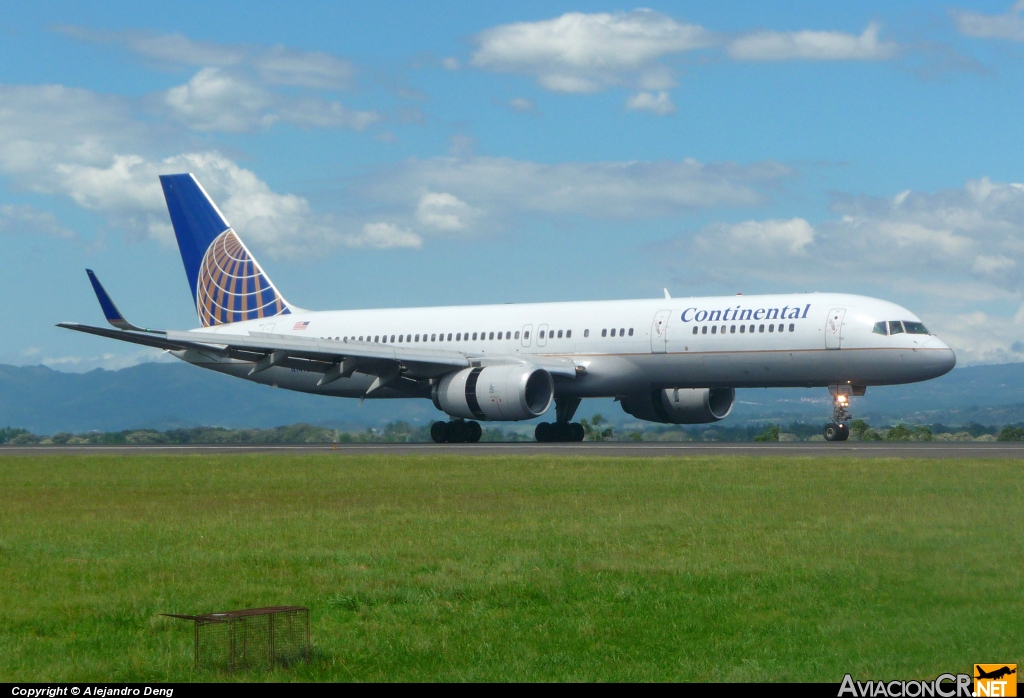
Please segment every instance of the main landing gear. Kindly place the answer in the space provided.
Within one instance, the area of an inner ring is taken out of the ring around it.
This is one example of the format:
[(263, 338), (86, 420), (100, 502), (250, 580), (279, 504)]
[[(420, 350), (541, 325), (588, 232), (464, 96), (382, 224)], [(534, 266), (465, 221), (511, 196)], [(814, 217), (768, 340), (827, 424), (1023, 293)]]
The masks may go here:
[(478, 443), (482, 435), (482, 428), (478, 422), (458, 419), (450, 422), (435, 422), (431, 427), (431, 439), (437, 443)]
[(845, 389), (849, 390), (848, 386), (839, 385), (829, 387), (833, 400), (833, 412), (832, 421), (824, 426), (823, 435), (826, 441), (845, 441), (849, 438), (850, 432), (847, 422), (853, 418), (848, 409), (850, 392), (840, 392)]
[(553, 423), (543, 422), (538, 424), (535, 430), (535, 437), (538, 442), (580, 442), (584, 440), (585, 435), (585, 431), (580, 423), (557, 422)]
[(581, 398), (555, 398), (556, 412), (556, 423), (542, 422), (536, 426), (535, 435), (537, 442), (582, 442), (585, 437), (585, 431), (580, 423), (570, 422), (581, 401)]

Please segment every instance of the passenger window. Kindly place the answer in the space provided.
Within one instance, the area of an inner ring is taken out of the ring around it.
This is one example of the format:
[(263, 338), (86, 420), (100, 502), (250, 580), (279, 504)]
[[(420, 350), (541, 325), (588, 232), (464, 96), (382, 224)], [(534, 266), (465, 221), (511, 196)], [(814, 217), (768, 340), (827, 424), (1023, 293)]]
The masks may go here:
[(903, 323), (907, 333), (910, 334), (921, 334), (925, 335), (930, 334), (922, 323), (911, 321), (904, 321)]
[(878, 334), (885, 336), (887, 335), (887, 324), (885, 321), (881, 321), (874, 324), (872, 332)]
[(900, 321), (889, 321), (889, 327), (890, 335), (894, 335), (899, 334), (905, 332)]
[(563, 332), (562, 330), (558, 330), (557, 336), (558, 338), (562, 338), (563, 336)]
[(498, 332), (497, 335), (497, 339), (501, 340), (503, 336), (503, 334), (502, 332)]
[(489, 339), (493, 340), (494, 338), (494, 332), (491, 332), (489, 336)]
[(399, 343), (403, 343), (403, 339), (404, 335), (399, 335), (398, 337), (398, 341)]
[(518, 331), (516, 331), (514, 337), (516, 340), (520, 339), (520, 332)]
[(567, 330), (566, 333), (566, 338), (571, 338), (571, 334), (572, 332), (571, 330)]
[(448, 332), (447, 341), (451, 341), (452, 339), (452, 334)]
[(363, 341), (363, 336), (359, 336), (359, 340), (357, 341)]
[(711, 332), (712, 334), (716, 334), (717, 332), (717, 326), (712, 326), (711, 328)]
[(601, 335), (602, 337), (606, 337), (607, 335), (607, 331), (606, 329), (602, 329)]
[(694, 335), (698, 334), (699, 327), (695, 326), (693, 328), (693, 333)]
[(461, 341), (462, 337), (462, 335), (461, 333), (457, 333), (456, 336), (456, 341)]
[(395, 343), (395, 336), (391, 334), (390, 343)]
[(770, 324), (768, 330), (770, 332), (774, 332), (774, 324)]
[(374, 342), (379, 342), (379, 336), (375, 336), (374, 338)]
[(584, 334), (584, 338), (588, 338), (589, 336), (589, 329), (585, 329)]
[(765, 325), (761, 324), (760, 326), (759, 324), (759, 332), (762, 333), (765, 331)]
[(634, 334), (634, 329), (632, 328), (630, 328), (628, 334), (629, 336), (633, 336)]
[(542, 339), (546, 338), (545, 337), (546, 332), (543, 330), (541, 330), (539, 336)]
[(473, 341), (474, 340), (477, 340), (477, 334), (475, 331), (472, 336)]
[(734, 334), (736, 331), (736, 327), (737, 326), (733, 325), (731, 326), (730, 327), (730, 334)]
[(525, 331), (523, 337), (525, 339), (529, 339), (530, 335), (530, 333), (529, 331)]
[(740, 333), (745, 333), (746, 327), (747, 326), (741, 325), (739, 328)]
[(702, 326), (701, 331), (702, 334), (706, 335), (708, 330), (707, 326)]
[(624, 336), (624, 328), (620, 328), (619, 331), (619, 335), (620, 337)]
[(721, 326), (721, 333), (724, 334), (726, 333), (726, 326), (722, 325), (724, 326)]
[(791, 323), (789, 326), (789, 332), (794, 332), (795, 330), (795, 324)]

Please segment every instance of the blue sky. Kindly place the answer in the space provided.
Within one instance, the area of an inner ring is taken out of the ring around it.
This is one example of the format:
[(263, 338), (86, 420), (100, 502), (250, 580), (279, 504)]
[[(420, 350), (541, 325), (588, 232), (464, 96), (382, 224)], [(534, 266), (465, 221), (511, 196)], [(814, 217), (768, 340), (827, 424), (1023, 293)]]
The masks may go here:
[(1024, 360), (1024, 128), (1024, 3), (666, 3), (642, 6), (600, 4), (243, 3), (73, 4), (39, 2), (8, 7), (0, 21), (0, 281), (12, 322), (0, 342), (0, 362), (78, 370), (129, 365), (158, 355), (55, 329), (56, 321), (102, 321), (83, 269), (94, 268), (131, 321), (154, 327), (192, 328), (197, 321), (156, 179), (163, 172), (195, 171), (290, 302), (315, 309), (659, 296), (665, 286), (675, 295), (830, 290), (870, 294), (905, 304), (955, 347), (962, 364)]

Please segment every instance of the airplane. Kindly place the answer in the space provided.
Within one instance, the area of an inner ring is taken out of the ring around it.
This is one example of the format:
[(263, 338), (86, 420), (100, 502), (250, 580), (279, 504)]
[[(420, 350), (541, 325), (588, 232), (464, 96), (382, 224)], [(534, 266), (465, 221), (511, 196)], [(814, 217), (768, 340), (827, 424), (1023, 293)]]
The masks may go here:
[(822, 429), (826, 441), (844, 441), (849, 437), (850, 397), (864, 395), (867, 387), (918, 382), (944, 375), (956, 365), (955, 353), (909, 310), (888, 301), (857, 295), (826, 293), (674, 298), (666, 291), (660, 299), (322, 311), (303, 310), (286, 300), (192, 173), (159, 176), (201, 327), (186, 331), (146, 329), (126, 321), (91, 269), (88, 275), (110, 328), (60, 322), (60, 327), (165, 350), (185, 362), (255, 382), (307, 393), (360, 399), (427, 398), (451, 420), (434, 422), (430, 435), (435, 442), (477, 442), (482, 434), (479, 422), (532, 420), (546, 414), (554, 403), (554, 422), (540, 422), (534, 430), (537, 442), (582, 441), (586, 432), (573, 418), (582, 398), (616, 398), (625, 412), (640, 420), (671, 424), (705, 424), (725, 419), (733, 409), (737, 388), (827, 387), (833, 399), (832, 419)]
[(990, 672), (986, 672), (977, 665), (976, 666), (978, 674), (975, 678), (980, 679), (992, 679), (997, 680), (1009, 675), (1016, 674), (1016, 668), (1012, 669), (1008, 666), (1001, 667)]

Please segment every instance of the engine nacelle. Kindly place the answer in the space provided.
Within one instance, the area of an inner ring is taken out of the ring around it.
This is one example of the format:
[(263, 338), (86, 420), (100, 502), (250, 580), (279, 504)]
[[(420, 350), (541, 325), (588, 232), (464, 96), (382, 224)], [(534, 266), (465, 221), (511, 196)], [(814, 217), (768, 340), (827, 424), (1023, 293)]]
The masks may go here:
[(534, 366), (519, 364), (501, 364), (467, 369), (445, 376), (432, 387), (432, 398), (435, 406), (452, 416), (472, 419), (494, 421), (515, 421), (532, 419), (543, 414), (549, 409), (554, 393), (553, 379), (548, 371)]
[(655, 422), (675, 424), (698, 424), (716, 422), (730, 415), (735, 399), (735, 390), (730, 388), (674, 389), (656, 390), (650, 393), (628, 396), (621, 399), (621, 404), (624, 411), (639, 419)]

